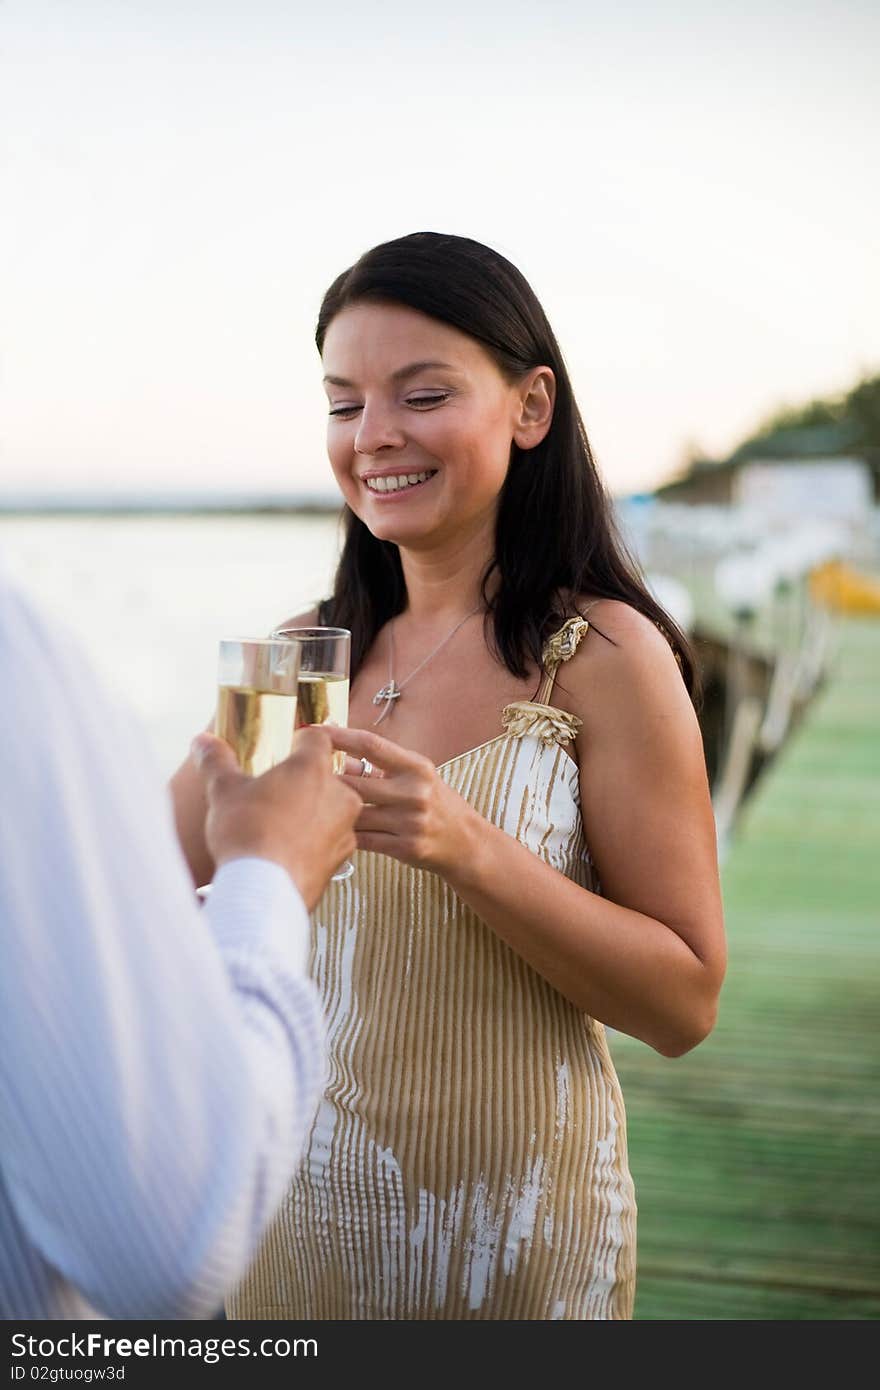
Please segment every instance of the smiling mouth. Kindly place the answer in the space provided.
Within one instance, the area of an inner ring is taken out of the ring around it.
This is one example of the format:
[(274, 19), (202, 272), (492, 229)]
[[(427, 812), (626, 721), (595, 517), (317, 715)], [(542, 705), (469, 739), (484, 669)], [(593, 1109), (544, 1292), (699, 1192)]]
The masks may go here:
[(398, 493), (413, 490), (421, 486), (435, 475), (438, 470), (429, 470), (416, 473), (367, 477), (361, 480), (370, 492), (381, 494)]

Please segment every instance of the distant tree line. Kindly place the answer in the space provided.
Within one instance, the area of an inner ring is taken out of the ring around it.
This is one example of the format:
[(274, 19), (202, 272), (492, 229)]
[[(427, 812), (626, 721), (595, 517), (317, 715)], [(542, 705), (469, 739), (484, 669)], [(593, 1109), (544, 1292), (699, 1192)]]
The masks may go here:
[(721, 484), (721, 476), (730, 474), (737, 465), (751, 459), (786, 460), (842, 457), (863, 459), (870, 466), (874, 479), (875, 495), (880, 499), (880, 375), (863, 379), (847, 393), (812, 400), (801, 406), (784, 408), (772, 414), (725, 459), (691, 456), (681, 476), (658, 491), (667, 496), (687, 495), (695, 489), (703, 493), (712, 478), (716, 486)]

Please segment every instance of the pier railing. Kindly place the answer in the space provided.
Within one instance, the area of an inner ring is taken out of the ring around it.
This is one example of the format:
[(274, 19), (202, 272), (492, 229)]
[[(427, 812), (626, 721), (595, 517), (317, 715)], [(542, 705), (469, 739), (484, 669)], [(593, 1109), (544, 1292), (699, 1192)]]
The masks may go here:
[(700, 718), (713, 798), (720, 854), (726, 854), (741, 807), (765, 767), (776, 756), (824, 680), (834, 643), (835, 607), (815, 577), (847, 562), (854, 554), (863, 560), (867, 528), (855, 530), (838, 520), (794, 516), (783, 519), (752, 507), (674, 504), (652, 498), (619, 507), (623, 533), (653, 592), (695, 643), (705, 689)]

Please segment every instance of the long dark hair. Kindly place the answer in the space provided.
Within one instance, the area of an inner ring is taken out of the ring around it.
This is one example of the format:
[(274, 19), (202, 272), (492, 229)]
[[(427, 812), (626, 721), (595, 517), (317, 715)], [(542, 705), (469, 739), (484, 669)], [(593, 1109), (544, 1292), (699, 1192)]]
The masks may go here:
[[(469, 238), (421, 231), (377, 246), (337, 277), (323, 298), (315, 338), (320, 353), (330, 323), (346, 306), (367, 300), (403, 305), (456, 328), (484, 346), (507, 381), (515, 381), (536, 366), (550, 366), (556, 378), (556, 400), (551, 426), (542, 442), (527, 452), (512, 446), (509, 468), (498, 502), (494, 555), (483, 579), (483, 595), (498, 657), (516, 677), (525, 678), (530, 663), (540, 666), (544, 641), (574, 610), (579, 594), (623, 600), (658, 625), (671, 643), (691, 698), (698, 699), (698, 676), (691, 648), (684, 634), (650, 594), (637, 565), (619, 537), (610, 500), (597, 471), (560, 349), (542, 307), (522, 274), (499, 253)], [(348, 506), (344, 512), (345, 538), (331, 597), (321, 605), (319, 621), (352, 630), (351, 668), (354, 676), (383, 625), (405, 608), (406, 590), (398, 546), (375, 537)]]

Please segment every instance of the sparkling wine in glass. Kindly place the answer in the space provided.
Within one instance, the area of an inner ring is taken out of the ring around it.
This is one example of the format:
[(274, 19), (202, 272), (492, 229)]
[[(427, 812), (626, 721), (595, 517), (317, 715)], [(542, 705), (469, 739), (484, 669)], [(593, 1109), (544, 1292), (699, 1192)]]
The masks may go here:
[[(296, 727), (326, 724), (346, 727), (348, 723), (351, 633), (347, 629), (316, 626), (312, 627), (287, 627), (276, 630), (271, 636), (285, 639), (298, 646), (300, 652)], [(346, 880), (354, 871), (354, 866), (347, 859), (332, 876), (334, 881)], [(345, 754), (337, 750), (334, 754), (334, 771), (340, 775), (345, 769)]]
[(300, 646), (275, 637), (268, 639), (222, 639), (220, 643), (217, 712), (214, 732), (231, 746), (242, 771), (257, 777), (290, 755), (297, 721)]

